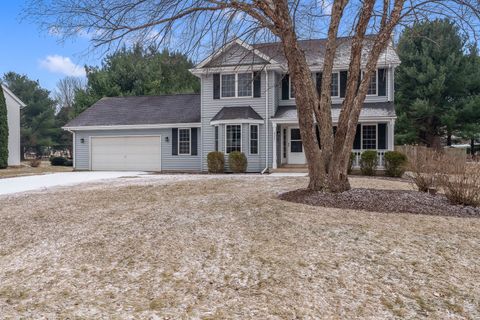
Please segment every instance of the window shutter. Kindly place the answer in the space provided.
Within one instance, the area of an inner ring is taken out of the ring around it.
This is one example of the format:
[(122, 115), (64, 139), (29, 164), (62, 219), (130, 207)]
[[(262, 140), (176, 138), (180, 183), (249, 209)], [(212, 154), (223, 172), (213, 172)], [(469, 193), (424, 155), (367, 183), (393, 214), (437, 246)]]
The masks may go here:
[(386, 96), (387, 86), (387, 74), (386, 69), (378, 69), (378, 95), (381, 96)]
[(220, 74), (216, 73), (217, 74), (213, 74), (213, 99), (220, 99)]
[(198, 129), (196, 128), (191, 128), (191, 155), (194, 156), (198, 155)]
[(358, 150), (362, 149), (361, 148), (361, 126), (359, 123), (357, 126), (354, 142), (353, 149)]
[(316, 131), (316, 135), (319, 148), (321, 149), (321, 143), (320, 132), (319, 127), (316, 123), (315, 127)]
[(282, 100), (289, 100), (289, 76), (287, 73), (282, 79)]
[(346, 91), (347, 78), (348, 72), (346, 71), (340, 71), (340, 97), (345, 97)]
[(321, 95), (322, 78), (322, 74), (323, 73), (320, 72), (316, 73), (316, 85), (317, 93), (320, 99)]
[(257, 71), (253, 73), (253, 94), (254, 98), (260, 98), (261, 96), (261, 72), (259, 71)]
[(378, 149), (387, 149), (387, 127), (386, 123), (379, 123), (378, 126)]
[(172, 155), (178, 155), (178, 128), (172, 128)]

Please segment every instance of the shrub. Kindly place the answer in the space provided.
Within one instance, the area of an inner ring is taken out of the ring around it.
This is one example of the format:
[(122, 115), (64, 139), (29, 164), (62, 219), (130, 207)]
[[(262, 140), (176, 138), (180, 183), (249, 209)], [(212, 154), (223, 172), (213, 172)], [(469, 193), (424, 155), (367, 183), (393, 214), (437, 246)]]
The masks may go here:
[(64, 165), (65, 166), (69, 166), (69, 167), (73, 166), (73, 160), (67, 160)]
[(353, 169), (353, 163), (356, 157), (356, 154), (353, 152), (351, 152), (348, 166), (347, 173), (350, 174), (352, 173)]
[(480, 172), (477, 170), (473, 170), (466, 165), (466, 163), (457, 162), (449, 166), (450, 171), (441, 175), (438, 179), (438, 183), (443, 189), (448, 200), (454, 204), (474, 206), (480, 206)]
[(221, 152), (217, 152), (216, 151), (208, 153), (207, 157), (208, 171), (211, 173), (223, 173), (224, 171), (224, 154)]
[(376, 171), (376, 167), (378, 166), (378, 156), (377, 151), (373, 150), (369, 150), (362, 152), (360, 160), (360, 169), (362, 174), (364, 175), (371, 176), (375, 175)]
[(31, 160), (30, 160), (29, 164), (30, 166), (35, 168), (40, 166), (41, 164), (41, 160), (36, 158)]
[(404, 174), (406, 165), (407, 163), (407, 159), (406, 155), (400, 152), (396, 151), (387, 151), (384, 156), (385, 160), (385, 173), (387, 176), (396, 177), (400, 177)]
[(50, 162), (52, 166), (65, 166), (67, 161), (69, 161), (66, 158), (62, 157), (54, 157), (50, 159)]
[(8, 129), (7, 112), (7, 108), (5, 99), (1, 85), (0, 86), (0, 169), (5, 169), (8, 165), (8, 133), (9, 135)]
[(229, 153), (229, 166), (231, 170), (235, 173), (242, 173), (246, 172), (247, 166), (247, 159), (244, 153), (238, 152), (239, 151), (236, 151)]

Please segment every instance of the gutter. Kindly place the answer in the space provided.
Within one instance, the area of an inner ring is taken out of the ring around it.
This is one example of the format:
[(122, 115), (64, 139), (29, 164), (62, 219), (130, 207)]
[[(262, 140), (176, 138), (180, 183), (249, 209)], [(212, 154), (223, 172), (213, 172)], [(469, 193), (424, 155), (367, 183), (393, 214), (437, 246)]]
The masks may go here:
[(266, 92), (265, 90), (266, 97), (265, 101), (266, 113), (265, 121), (266, 143), (265, 148), (266, 146), (266, 155), (265, 153), (266, 158), (266, 162), (265, 167), (262, 171), (261, 174), (263, 175), (268, 169), (268, 162), (269, 156), (268, 158), (269, 150), (269, 140), (268, 138), (269, 134), (268, 130), (269, 114), (268, 109), (269, 111), (269, 92), (268, 88), (269, 84), (268, 79), (268, 74), (267, 65), (265, 65), (265, 70), (266, 78), (265, 82)]

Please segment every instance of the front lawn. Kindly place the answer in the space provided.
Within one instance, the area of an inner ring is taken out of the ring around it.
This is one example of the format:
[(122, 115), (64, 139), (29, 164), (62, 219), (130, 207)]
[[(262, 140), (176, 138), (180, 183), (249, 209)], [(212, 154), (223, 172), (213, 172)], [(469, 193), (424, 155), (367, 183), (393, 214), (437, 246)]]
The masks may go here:
[[(392, 213), (379, 213), (309, 206), (278, 200), (278, 194), (305, 186), (307, 178), (247, 176), (184, 176), (182, 181), (167, 180), (160, 175), (155, 177), (127, 179), (0, 198), (0, 312), (6, 318), (145, 318), (249, 319), (340, 318), (480, 318), (480, 288), (478, 284), (480, 247), (480, 219)], [(382, 179), (351, 178), (354, 187), (409, 190), (411, 186), (405, 182)]]
[(51, 166), (49, 161), (43, 161), (39, 167), (32, 167), (26, 162), (22, 163), (22, 165), (17, 167), (9, 167), (5, 169), (0, 169), (0, 179), (5, 178), (9, 178), (21, 176), (38, 175), (50, 173), (61, 172), (69, 172), (73, 171), (73, 167), (57, 166)]

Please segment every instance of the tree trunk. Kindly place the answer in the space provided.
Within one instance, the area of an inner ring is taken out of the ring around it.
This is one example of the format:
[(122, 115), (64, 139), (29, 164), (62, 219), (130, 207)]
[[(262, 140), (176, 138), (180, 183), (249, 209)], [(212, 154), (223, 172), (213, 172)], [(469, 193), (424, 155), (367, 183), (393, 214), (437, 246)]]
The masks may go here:
[(475, 154), (475, 139), (473, 138), (472, 137), (470, 142), (471, 146), (471, 151), (472, 159), (474, 158)]
[(447, 135), (447, 146), (451, 146), (452, 144), (452, 135), (453, 134), (449, 133)]

